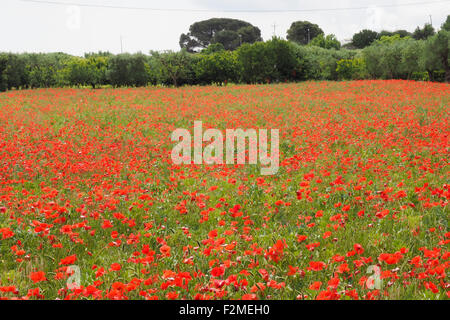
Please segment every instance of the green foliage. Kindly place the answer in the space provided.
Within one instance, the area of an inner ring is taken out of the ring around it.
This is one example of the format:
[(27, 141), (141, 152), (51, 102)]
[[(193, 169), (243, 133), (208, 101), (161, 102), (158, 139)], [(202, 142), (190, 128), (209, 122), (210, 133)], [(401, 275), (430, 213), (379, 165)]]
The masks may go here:
[(374, 41), (378, 39), (379, 37), (378, 33), (374, 31), (366, 29), (363, 30), (353, 35), (352, 41), (352, 45), (357, 48), (362, 49), (366, 47), (371, 45)]
[(413, 72), (411, 78), (412, 80), (419, 81), (430, 81), (430, 77), (428, 72)]
[(243, 44), (237, 51), (238, 61), (241, 73), (241, 78), (244, 82), (249, 83), (262, 83), (269, 82), (269, 79), (273, 70), (273, 66), (270, 66), (270, 62), (274, 59), (268, 55), (268, 51), (264, 42), (259, 42), (252, 45), (248, 44)]
[(216, 43), (209, 45), (209, 46), (201, 51), (202, 54), (210, 54), (218, 52), (223, 51), (225, 50), (224, 46), (220, 43)]
[(179, 86), (185, 84), (193, 84), (195, 80), (195, 72), (194, 68), (197, 59), (194, 55), (189, 53), (185, 50), (181, 50), (180, 52), (167, 51), (162, 53), (152, 51), (151, 56), (155, 70), (155, 77), (158, 82), (169, 85)]
[(450, 31), (450, 15), (448, 15), (446, 21), (444, 22), (442, 26), (442, 30)]
[(331, 49), (329, 50), (314, 46), (296, 46), (296, 54), (300, 72), (300, 79), (309, 80), (338, 80), (337, 66), (337, 62), (343, 59), (351, 59), (356, 55), (355, 51), (348, 50), (344, 49), (340, 50)]
[(322, 29), (316, 24), (314, 24), (308, 21), (297, 21), (293, 22), (287, 32), (287, 40), (300, 44), (305, 45), (318, 36), (324, 33)]
[(241, 44), (244, 43), (250, 43), (250, 44), (258, 41), (262, 41), (260, 29), (251, 25), (247, 25), (249, 26), (244, 26), (237, 30), (238, 35), (241, 39)]
[(420, 41), (414, 41), (410, 38), (403, 44), (405, 45), (402, 51), (402, 56), (401, 65), (402, 71), (404, 75), (407, 74), (406, 79), (410, 79), (414, 73), (420, 73), (426, 71), (421, 63), (421, 57), (424, 51), (424, 42)]
[(450, 38), (450, 31), (443, 29), (435, 35), (429, 38), (428, 39), (425, 44), (425, 49), (423, 52), (423, 61), (425, 69), (431, 74), (432, 80), (434, 80), (433, 75), (435, 74), (432, 72), (439, 70), (443, 70), (445, 74), (445, 81), (450, 83), (450, 62), (449, 58)]
[(279, 82), (280, 81), (284, 82), (293, 79), (297, 66), (297, 62), (294, 51), (295, 51), (293, 44), (287, 41), (275, 37), (265, 43), (266, 47), (272, 58), (271, 65), (273, 64), (274, 72), (271, 77), (271, 81)]
[(233, 50), (240, 46), (241, 39), (238, 33), (234, 31), (230, 30), (223, 30), (216, 33), (212, 40), (212, 43), (217, 43), (222, 44), (226, 51), (227, 50)]
[(425, 24), (423, 28), (417, 27), (412, 36), (413, 36), (414, 39), (419, 40), (425, 40), (434, 35), (435, 33), (435, 31), (432, 25), (430, 24)]
[(397, 30), (392, 32), (390, 31), (382, 30), (378, 35), (379, 39), (380, 38), (384, 36), (393, 36), (398, 35), (402, 38), (407, 37), (411, 37), (412, 35), (411, 33), (405, 30)]
[(360, 57), (358, 58), (355, 57), (354, 59), (342, 59), (337, 62), (337, 66), (336, 70), (339, 80), (358, 80), (366, 78), (367, 72), (366, 65), (364, 59)]
[(379, 40), (377, 40), (378, 43), (385, 44), (392, 44), (403, 39), (400, 35), (396, 34), (395, 35), (389, 36), (381, 36)]
[(191, 25), (187, 34), (182, 34), (179, 41), (180, 47), (192, 53), (197, 51), (202, 48), (206, 48), (213, 43), (220, 43), (228, 50), (233, 50), (240, 46), (243, 43), (253, 43), (257, 41), (262, 41), (260, 29), (247, 22), (235, 19), (223, 18), (214, 18), (198, 22)]
[(3, 53), (0, 53), (0, 92), (6, 91), (8, 89), (8, 85), (6, 73), (5, 71), (7, 67), (8, 59), (7, 55)]
[(238, 77), (237, 56), (235, 52), (223, 50), (201, 55), (195, 67), (195, 74), (198, 81), (203, 84), (220, 83), (234, 82), (238, 81)]
[(107, 83), (107, 76), (108, 58), (101, 56), (91, 55), (86, 58), (73, 57), (67, 62), (65, 70), (67, 82), (71, 85), (90, 85), (94, 88), (97, 86)]
[(321, 34), (316, 37), (310, 42), (310, 45), (321, 47), (327, 49), (334, 49), (338, 50), (341, 48), (341, 44), (333, 34), (327, 35), (326, 37), (322, 34)]
[(68, 84), (72, 84), (77, 86), (82, 85), (87, 85), (89, 78), (89, 74), (88, 76), (89, 71), (87, 67), (86, 59), (79, 57), (73, 57), (68, 61), (67, 61), (65, 69), (63, 71), (66, 80)]
[(445, 82), (446, 72), (443, 70), (435, 70), (430, 74), (432, 74), (431, 77), (433, 81), (438, 82)]
[(287, 41), (276, 38), (266, 42), (258, 42), (251, 45), (245, 44), (237, 50), (237, 58), (240, 69), (242, 81), (248, 83), (265, 83), (285, 81), (294, 78), (297, 64), (293, 45)]
[(6, 89), (18, 88), (24, 87), (26, 83), (25, 74), (25, 70), (26, 66), (25, 61), (23, 55), (18, 55), (10, 53), (6, 53), (3, 58), (6, 63), (4, 69), (2, 73), (2, 78), (6, 85)]
[(67, 62), (72, 57), (62, 53), (50, 53), (48, 54), (24, 54), (22, 55), (26, 65), (24, 76), (25, 82), (24, 87), (38, 88), (62, 86), (67, 84), (65, 81), (64, 68)]
[(110, 82), (113, 86), (146, 86), (150, 80), (149, 65), (147, 62), (147, 57), (141, 53), (131, 55), (127, 53), (113, 56), (109, 59), (109, 65), (107, 74)]
[(86, 58), (95, 57), (100, 57), (109, 58), (113, 56), (113, 54), (109, 52), (106, 52), (101, 51), (97, 52), (93, 52), (85, 53), (84, 57)]
[(413, 73), (425, 71), (419, 62), (423, 49), (423, 43), (414, 40), (409, 37), (401, 38), (399, 34), (392, 36), (384, 36), (379, 40), (375, 41), (371, 46), (367, 47), (363, 50), (363, 55), (368, 73), (370, 78), (397, 79), (410, 79)]

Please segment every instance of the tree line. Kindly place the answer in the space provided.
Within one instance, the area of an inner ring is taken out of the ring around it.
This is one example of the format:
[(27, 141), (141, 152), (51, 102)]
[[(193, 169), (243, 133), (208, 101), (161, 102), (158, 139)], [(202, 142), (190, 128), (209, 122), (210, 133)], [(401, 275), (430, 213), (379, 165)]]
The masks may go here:
[(89, 53), (80, 58), (63, 53), (0, 53), (0, 91), (12, 89), (75, 86), (90, 86), (94, 88), (107, 85), (114, 86), (179, 85), (198, 85), (236, 83), (271, 83), (291, 81), (318, 80), (396, 79), (450, 82), (449, 54), (450, 34), (450, 15), (437, 33), (427, 25), (411, 34), (402, 31), (377, 33), (362, 31), (355, 35), (351, 45), (342, 46), (333, 35), (325, 35), (317, 25), (302, 21), (294, 23), (288, 31), (287, 41), (275, 37), (263, 43), (258, 29), (247, 23), (232, 19), (212, 19), (192, 25), (189, 32), (180, 37), (181, 50), (177, 52), (172, 51), (114, 55), (107, 52)]

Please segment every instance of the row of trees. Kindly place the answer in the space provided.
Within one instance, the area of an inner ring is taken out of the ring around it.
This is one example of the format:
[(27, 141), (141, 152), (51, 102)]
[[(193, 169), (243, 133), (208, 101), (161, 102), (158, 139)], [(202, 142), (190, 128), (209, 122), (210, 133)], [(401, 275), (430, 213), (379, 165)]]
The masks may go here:
[[(229, 82), (258, 83), (311, 80), (382, 79), (405, 79), (443, 81), (450, 82), (449, 54), (450, 40), (450, 18), (439, 32), (424, 39), (417, 39), (397, 33), (384, 35), (374, 41), (362, 50), (351, 50), (341, 47), (333, 36), (317, 35), (307, 46), (275, 38), (265, 42), (244, 43), (235, 50), (227, 50), (221, 42), (211, 44), (198, 53), (191, 53), (186, 49), (176, 52), (151, 52), (147, 55), (141, 53), (115, 55), (103, 52), (87, 54), (83, 57), (76, 57), (61, 53), (39, 54), (22, 54), (0, 53), (0, 91), (16, 88), (26, 88), (72, 86), (90, 86), (94, 88), (104, 85), (120, 86), (171, 85), (225, 83)], [(237, 30), (244, 28), (249, 26), (236, 26)]]
[[(417, 27), (415, 31), (412, 33), (405, 30), (398, 30), (393, 32), (387, 31), (376, 32), (376, 31), (365, 29), (359, 32), (354, 35), (351, 42), (346, 47), (351, 48), (361, 49), (369, 46), (377, 40), (379, 40), (383, 37), (388, 36), (398, 36), (402, 38), (410, 37), (416, 40), (425, 40), (437, 33), (431, 24), (425, 24), (423, 28)], [(450, 19), (447, 19), (447, 23), (450, 23)]]
[(426, 81), (450, 82), (449, 54), (450, 36), (450, 31), (446, 30), (442, 30), (425, 40), (415, 40), (409, 37), (402, 37), (398, 34), (393, 36), (384, 36), (359, 52), (352, 61), (339, 61), (337, 71), (346, 79), (364, 78), (373, 79), (408, 79)]

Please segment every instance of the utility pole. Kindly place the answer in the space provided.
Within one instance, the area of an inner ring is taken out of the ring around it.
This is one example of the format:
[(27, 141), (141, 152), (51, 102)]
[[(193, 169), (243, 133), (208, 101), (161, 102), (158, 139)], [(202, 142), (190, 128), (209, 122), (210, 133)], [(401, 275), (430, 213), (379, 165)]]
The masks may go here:
[(430, 22), (431, 26), (433, 26), (432, 15), (430, 15)]
[(308, 26), (307, 30), (308, 34), (308, 44), (309, 44), (311, 39), (310, 38), (310, 29)]
[(277, 26), (275, 22), (274, 23), (272, 26), (273, 28), (273, 35), (275, 38), (276, 34), (276, 28)]
[(120, 35), (120, 39), (121, 53), (123, 53), (123, 39), (122, 35)]

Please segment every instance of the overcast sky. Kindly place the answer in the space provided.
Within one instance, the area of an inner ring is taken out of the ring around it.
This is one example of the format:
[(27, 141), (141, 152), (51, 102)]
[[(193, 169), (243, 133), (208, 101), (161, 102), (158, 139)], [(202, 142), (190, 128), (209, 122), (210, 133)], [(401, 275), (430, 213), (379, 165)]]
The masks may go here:
[[(192, 23), (215, 17), (225, 17), (245, 20), (260, 28), (264, 39), (270, 39), (274, 33), (278, 36), (285, 38), (287, 29), (293, 21), (306, 20), (316, 23), (328, 34), (335, 34), (341, 42), (350, 39), (354, 33), (366, 28), (378, 31), (401, 29), (412, 31), (419, 25), (429, 22), (431, 14), (434, 27), (439, 27), (450, 12), (450, 1), (422, 0), (360, 0), (356, 1), (344, 0), (226, 0), (220, 1), (198, 0), (173, 0), (157, 1), (135, 0), (53, 0), (49, 2), (70, 3), (61, 5), (20, 0), (0, 0), (0, 51), (25, 52), (51, 52), (60, 51), (81, 56), (84, 52), (109, 51), (118, 54), (121, 50), (121, 35), (122, 37), (123, 51), (132, 52), (140, 51), (146, 53), (150, 50), (179, 50), (178, 40), (181, 33), (186, 33)], [(301, 12), (225, 12), (223, 11), (282, 10), (312, 10)], [(94, 5), (140, 8), (134, 9), (100, 8), (81, 6), (74, 6), (74, 3)], [(356, 7), (363, 9), (351, 10), (315, 11), (315, 9), (350, 8)], [(169, 9), (173, 11), (150, 11), (142, 8)], [(401, 5), (410, 4), (406, 6), (390, 7), (382, 7), (386, 5)], [(195, 12), (189, 11), (179, 11), (173, 9), (200, 10)], [(414, 5), (410, 3), (422, 3)]]

